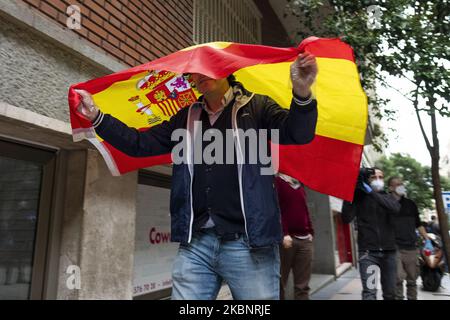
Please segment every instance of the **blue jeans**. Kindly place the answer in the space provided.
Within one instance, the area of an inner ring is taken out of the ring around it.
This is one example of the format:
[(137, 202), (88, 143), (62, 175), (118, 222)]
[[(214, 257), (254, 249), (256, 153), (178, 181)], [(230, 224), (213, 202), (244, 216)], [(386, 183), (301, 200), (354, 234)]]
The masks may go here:
[(187, 245), (180, 244), (178, 253), (174, 262), (172, 274), (173, 285), (172, 290), (172, 300), (211, 300), (216, 298), (223, 281), (227, 282), (234, 300), (279, 300), (280, 266), (279, 249), (278, 244), (262, 248), (249, 248), (246, 236), (238, 236), (233, 240), (221, 240), (213, 229), (205, 229), (193, 235), (191, 243)]
[(379, 271), (382, 290), (384, 300), (394, 300), (395, 296), (397, 271), (396, 260), (396, 251), (392, 250), (393, 251), (365, 251), (359, 252), (359, 263), (361, 280), (363, 289), (362, 294), (362, 300), (377, 300), (378, 273)]

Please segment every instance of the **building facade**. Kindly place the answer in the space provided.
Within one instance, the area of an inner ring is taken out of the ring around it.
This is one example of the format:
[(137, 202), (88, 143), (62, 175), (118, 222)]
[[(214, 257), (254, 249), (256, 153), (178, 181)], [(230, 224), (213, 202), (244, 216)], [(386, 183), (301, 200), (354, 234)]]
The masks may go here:
[[(162, 299), (170, 296), (170, 268), (178, 245), (170, 243), (169, 208), (170, 166), (158, 166), (116, 177), (111, 175), (98, 151), (87, 142), (76, 143), (72, 141), (67, 100), (68, 86), (147, 62), (194, 44), (211, 41), (230, 41), (291, 47), (293, 41), (282, 21), (276, 1), (260, 0), (171, 0), (165, 1), (105, 0), (72, 1), (54, 0), (0, 0), (0, 71), (3, 78), (0, 84), (0, 299)], [(341, 259), (348, 260), (347, 253), (339, 257), (339, 247), (343, 243), (336, 228), (334, 203), (328, 196), (310, 191), (308, 201), (316, 231), (314, 273), (336, 275)]]

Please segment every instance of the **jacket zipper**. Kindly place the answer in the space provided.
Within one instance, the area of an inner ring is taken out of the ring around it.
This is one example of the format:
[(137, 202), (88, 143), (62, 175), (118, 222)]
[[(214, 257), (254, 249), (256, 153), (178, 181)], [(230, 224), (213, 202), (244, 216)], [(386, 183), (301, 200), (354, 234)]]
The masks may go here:
[[(240, 198), (242, 210), (244, 217), (244, 222), (245, 232), (248, 240), (249, 238), (247, 227), (247, 222), (243, 198), (242, 173), (242, 165), (238, 166), (239, 170), (238, 174), (239, 188), (240, 194)], [(190, 178), (190, 205), (191, 213), (189, 230), (188, 239), (188, 243), (190, 243), (192, 238), (192, 229), (194, 216), (193, 209), (192, 196), (193, 176), (193, 172), (189, 169)], [(238, 151), (242, 157), (242, 151), (239, 139), (238, 133), (237, 118), (237, 114), (238, 110), (246, 105), (253, 98), (254, 94), (253, 92), (252, 94), (245, 103), (236, 108), (233, 119), (235, 126), (234, 130), (235, 132), (235, 136), (237, 140), (237, 148), (239, 149)], [(192, 109), (189, 109), (187, 123), (189, 126)], [(188, 145), (191, 146), (190, 142)], [(190, 107), (192, 108), (194, 104)], [(187, 167), (189, 168), (189, 163)], [(192, 133), (195, 135), (195, 132)], [(249, 243), (249, 247), (251, 247)]]
[[(188, 243), (190, 243), (192, 239), (192, 230), (194, 217), (193, 206), (192, 185), (193, 187), (193, 173), (194, 159), (192, 156), (192, 170), (191, 170), (189, 162), (187, 163), (190, 177), (189, 197), (190, 195), (190, 210), (191, 212), (189, 228), (188, 241)], [(191, 156), (193, 144), (193, 140), (191, 140), (195, 138), (195, 125), (194, 123), (192, 130), (193, 137), (188, 137), (191, 139), (188, 143), (188, 147), (191, 152), (188, 152), (188, 156), (191, 161)], [(192, 108), (197, 102), (193, 104), (192, 104), (188, 113), (187, 123), (187, 127), (189, 126), (191, 117), (192, 109)], [(188, 129), (187, 131), (190, 136), (190, 132)]]
[[(244, 222), (245, 232), (248, 240), (248, 244), (249, 248), (251, 248), (250, 243), (250, 239), (248, 233), (247, 226), (247, 222), (243, 197), (243, 187), (242, 183), (243, 177), (243, 164), (238, 165), (238, 177), (240, 196), (242, 210), (244, 218)], [(254, 95), (254, 92), (248, 99), (247, 101), (238, 107), (236, 109), (233, 120), (235, 125), (234, 127), (235, 135), (237, 142), (237, 147), (241, 157), (242, 157), (242, 148), (240, 142), (238, 133), (237, 116), (239, 109), (246, 105), (246, 104), (250, 102)]]

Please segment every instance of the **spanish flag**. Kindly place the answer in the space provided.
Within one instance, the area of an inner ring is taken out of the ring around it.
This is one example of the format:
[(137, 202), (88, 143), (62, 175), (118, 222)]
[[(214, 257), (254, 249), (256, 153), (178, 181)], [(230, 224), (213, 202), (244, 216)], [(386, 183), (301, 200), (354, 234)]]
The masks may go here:
[(152, 126), (167, 120), (182, 108), (188, 107), (200, 96), (183, 76), (184, 73), (200, 73), (213, 78), (224, 78), (233, 73), (248, 91), (270, 96), (282, 107), (289, 108), (292, 95), (292, 84), (290, 80), (290, 65), (301, 52), (308, 51), (317, 57), (318, 75), (312, 89), (318, 103), (318, 121), (314, 140), (306, 145), (279, 145), (279, 170), (298, 179), (311, 189), (346, 200), (352, 200), (362, 154), (368, 115), (367, 98), (361, 86), (352, 48), (337, 38), (311, 38), (304, 39), (298, 47), (284, 48), (226, 42), (213, 42), (190, 47), (145, 64), (100, 78), (70, 86), (69, 92), (70, 117), (74, 141), (89, 139), (101, 153), (113, 175), (119, 175), (137, 169), (171, 162), (171, 155), (135, 158), (124, 154), (96, 135), (91, 123), (77, 112), (79, 97), (73, 89), (83, 89), (91, 93), (96, 104), (104, 113), (109, 113), (129, 126), (142, 130), (151, 130)]

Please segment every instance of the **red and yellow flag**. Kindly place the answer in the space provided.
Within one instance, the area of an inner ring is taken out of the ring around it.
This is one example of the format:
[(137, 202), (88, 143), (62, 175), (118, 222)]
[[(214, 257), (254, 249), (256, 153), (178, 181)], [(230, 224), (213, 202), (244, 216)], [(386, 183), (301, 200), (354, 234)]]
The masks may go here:
[(312, 90), (318, 102), (318, 120), (315, 139), (307, 145), (279, 145), (279, 170), (298, 179), (311, 189), (347, 200), (352, 200), (361, 159), (367, 122), (367, 98), (361, 86), (352, 48), (337, 38), (328, 39), (311, 37), (303, 41), (298, 47), (284, 48), (223, 42), (214, 42), (190, 47), (145, 64), (100, 78), (71, 86), (69, 90), (70, 116), (74, 140), (89, 139), (102, 154), (112, 174), (117, 175), (141, 168), (171, 162), (171, 155), (135, 158), (124, 154), (96, 135), (91, 123), (77, 112), (79, 97), (73, 89), (84, 89), (91, 93), (96, 104), (104, 113), (109, 113), (129, 126), (142, 130), (151, 130), (152, 126), (167, 120), (179, 110), (188, 106), (197, 99), (198, 94), (184, 77), (182, 73), (200, 73), (213, 78), (224, 78), (233, 73), (248, 91), (270, 96), (282, 107), (289, 108), (292, 95), (289, 66), (301, 52), (308, 51), (316, 56), (318, 65), (318, 75)]

